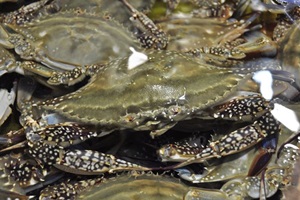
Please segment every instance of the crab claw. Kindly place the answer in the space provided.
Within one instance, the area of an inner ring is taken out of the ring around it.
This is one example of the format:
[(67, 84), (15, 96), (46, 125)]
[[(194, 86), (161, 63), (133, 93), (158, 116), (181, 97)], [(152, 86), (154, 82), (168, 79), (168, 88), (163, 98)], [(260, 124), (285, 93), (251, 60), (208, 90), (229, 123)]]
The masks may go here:
[(32, 131), (27, 132), (28, 145), (30, 146), (29, 153), (35, 158), (43, 164), (48, 165), (54, 165), (55, 167), (68, 172), (76, 174), (85, 174), (89, 175), (102, 173), (105, 172), (110, 172), (128, 170), (150, 170), (149, 168), (140, 166), (115, 157), (112, 155), (90, 150), (85, 150), (67, 149), (70, 145), (74, 145), (93, 137), (97, 137), (97, 133), (90, 130), (88, 126), (84, 127), (71, 123), (61, 123), (63, 124), (51, 125), (40, 131)]
[(257, 175), (266, 167), (272, 156), (275, 153), (277, 144), (278, 136), (279, 135), (273, 134), (275, 135), (271, 135), (263, 140), (260, 146), (261, 146), (259, 149), (259, 153), (253, 160), (248, 172), (248, 176), (253, 176)]
[(278, 133), (280, 129), (279, 126), (279, 122), (275, 120), (271, 113), (267, 112), (252, 124), (241, 128), (234, 131), (229, 134), (224, 136), (218, 140), (208, 143), (210, 144), (199, 153), (192, 158), (181, 163), (177, 164), (176, 168), (182, 167), (192, 163), (202, 163), (211, 158), (218, 158), (236, 153), (245, 150), (261, 141), (269, 135), (272, 135)]

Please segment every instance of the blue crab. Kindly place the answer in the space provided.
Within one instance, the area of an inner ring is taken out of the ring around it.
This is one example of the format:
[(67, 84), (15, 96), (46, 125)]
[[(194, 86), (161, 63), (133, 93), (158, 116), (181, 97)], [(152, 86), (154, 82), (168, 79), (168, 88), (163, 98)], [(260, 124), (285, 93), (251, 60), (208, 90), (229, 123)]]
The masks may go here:
[[(227, 134), (219, 140), (210, 143), (206, 149), (200, 153), (200, 162), (205, 162), (210, 158), (227, 156), (245, 150), (262, 140), (268, 135), (274, 135), (279, 132), (279, 124), (269, 112), (272, 108), (272, 103), (262, 98), (259, 94), (253, 95), (258, 92), (258, 85), (251, 80), (252, 72), (265, 68), (258, 67), (230, 68), (223, 68), (209, 65), (205, 61), (182, 54), (170, 51), (145, 51), (146, 59), (137, 66), (131, 67), (128, 62), (132, 56), (109, 61), (107, 65), (97, 64), (78, 66), (68, 63), (72, 70), (68, 72), (57, 72), (51, 75), (53, 83), (70, 82), (70, 74), (80, 74), (79, 81), (86, 76), (91, 76), (90, 82), (79, 90), (61, 97), (43, 101), (26, 103), (22, 108), (22, 115), (21, 119), (26, 137), (24, 144), (29, 146), (29, 154), (42, 166), (52, 165), (65, 171), (78, 174), (95, 174), (107, 172), (130, 170), (150, 170), (151, 168), (129, 162), (111, 154), (106, 154), (90, 150), (81, 150), (81, 143), (91, 138), (101, 137), (116, 130), (150, 131), (151, 137), (157, 137), (179, 124), (183, 124), (191, 120), (214, 120), (216, 119), (248, 123), (243, 127), (238, 127), (236, 131)], [(145, 19), (143, 15), (130, 7), (136, 20)], [(239, 139), (243, 136), (249, 136), (246, 144)], [(168, 157), (171, 151), (167, 150), (162, 153)], [(157, 40), (153, 34), (153, 41)], [(191, 164), (188, 162), (181, 165)]]
[[(66, 71), (74, 69), (74, 66), (79, 66), (102, 62), (104, 63), (119, 56), (125, 56), (130, 53), (129, 46), (139, 49), (140, 44), (129, 31), (109, 16), (102, 13), (96, 14), (78, 10), (69, 10), (43, 16), (28, 22), (22, 24), (8, 23), (3, 23), (0, 25), (1, 37), (1, 49), (4, 48), (1, 52), (1, 57), (5, 57), (0, 62), (7, 61), (0, 65), (3, 71), (32, 72), (45, 77), (50, 77), (55, 71)], [(16, 60), (4, 49), (13, 49), (20, 56), (21, 60)], [(87, 53), (81, 52), (84, 48)]]
[[(91, 7), (89, 12), (80, 8), (73, 9), (81, 4), (78, 2), (72, 3), (76, 4), (65, 8), (63, 2), (51, 2), (52, 4), (44, 5), (50, 1), (41, 1), (29, 5), (17, 11), (5, 16), (3, 22), (0, 26), (2, 51), (0, 56), (5, 58), (5, 63), (0, 66), (4, 72), (13, 71), (24, 73), (33, 73), (49, 78), (56, 72), (73, 70), (76, 66), (82, 66), (100, 62), (105, 63), (115, 58), (130, 55), (129, 47), (136, 49), (141, 49), (140, 44), (131, 33), (118, 22), (111, 17), (105, 10), (97, 9), (97, 14), (93, 12)], [(148, 48), (153, 47), (159, 49), (165, 48), (167, 44), (167, 40), (163, 32), (158, 29), (150, 19), (141, 12), (134, 9), (134, 15), (138, 20), (142, 20), (142, 36), (139, 36), (142, 45)], [(57, 10), (53, 13), (32, 17), (30, 13), (35, 12), (39, 13), (47, 6), (54, 6), (58, 6)], [(13, 49), (21, 60), (14, 60), (10, 53), (4, 49)], [(91, 2), (87, 3), (85, 1), (84, 5), (94, 7)], [(148, 28), (150, 23), (152, 27), (151, 31), (143, 30)], [(23, 13), (21, 17), (17, 17), (19, 13)], [(69, 85), (74, 84), (70, 79)], [(9, 60), (9, 65), (6, 61)], [(74, 76), (78, 75), (75, 72)]]
[[(21, 121), (25, 128), (28, 145), (30, 146), (30, 154), (42, 163), (53, 165), (61, 169), (77, 173), (90, 174), (109, 171), (132, 169), (149, 170), (149, 168), (140, 166), (118, 159), (113, 156), (87, 150), (77, 150), (69, 149), (68, 146), (76, 144), (93, 137), (100, 137), (116, 130), (150, 131), (151, 137), (157, 137), (180, 122), (192, 119), (202, 118), (206, 119), (223, 118), (231, 120), (255, 121), (254, 125), (247, 126), (229, 134), (219, 141), (210, 144), (209, 150), (204, 151), (200, 159), (204, 161), (209, 158), (224, 156), (246, 149), (260, 141), (268, 135), (278, 133), (279, 125), (269, 112), (271, 108), (268, 102), (261, 97), (248, 95), (241, 97), (237, 97), (220, 107), (226, 99), (235, 97), (237, 91), (255, 91), (257, 86), (251, 79), (251, 69), (216, 68), (179, 53), (166, 51), (150, 51), (146, 62), (132, 69), (128, 69), (128, 58), (120, 59), (113, 61), (95, 74), (87, 85), (75, 92), (67, 95), (42, 102), (24, 104), (22, 111)], [(249, 140), (245, 143), (238, 138), (247, 136)], [(236, 110), (238, 105), (247, 105), (249, 108), (244, 110), (243, 106)], [(242, 86), (248, 81), (252, 88)], [(268, 122), (273, 126), (264, 126)], [(218, 153), (217, 149), (224, 149)]]
[(50, 184), (62, 178), (63, 174), (59, 171), (53, 168), (49, 167), (41, 168), (35, 160), (26, 158), (26, 151), (21, 151), (18, 153), (10, 153), (0, 157), (1, 165), (0, 163), (1, 185), (0, 192), (3, 198), (7, 198), (11, 197), (23, 199), (27, 199), (30, 197), (25, 195), (48, 184)]
[(243, 62), (249, 54), (270, 57), (276, 55), (276, 44), (268, 36), (257, 31), (249, 31), (249, 26), (257, 17), (256, 13), (246, 20), (236, 21), (232, 21), (216, 19), (204, 19), (185, 17), (175, 18), (158, 23), (158, 24), (169, 36), (168, 50), (174, 50), (188, 53), (205, 60), (216, 65), (224, 67), (226, 65), (230, 66), (234, 65), (233, 63)]

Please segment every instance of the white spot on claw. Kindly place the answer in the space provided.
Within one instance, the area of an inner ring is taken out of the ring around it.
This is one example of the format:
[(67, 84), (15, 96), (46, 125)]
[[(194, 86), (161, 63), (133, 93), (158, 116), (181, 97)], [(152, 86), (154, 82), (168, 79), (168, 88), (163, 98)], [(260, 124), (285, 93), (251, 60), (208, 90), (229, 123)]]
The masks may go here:
[(138, 52), (132, 47), (128, 48), (132, 51), (132, 55), (128, 58), (128, 69), (130, 70), (138, 66), (143, 64), (144, 63), (148, 60), (148, 56), (143, 53), (139, 52)]

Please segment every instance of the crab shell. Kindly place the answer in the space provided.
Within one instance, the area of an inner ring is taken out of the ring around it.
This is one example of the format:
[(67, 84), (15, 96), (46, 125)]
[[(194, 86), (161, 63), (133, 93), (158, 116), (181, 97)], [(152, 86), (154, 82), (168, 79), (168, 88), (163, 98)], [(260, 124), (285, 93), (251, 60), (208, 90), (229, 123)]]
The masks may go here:
[[(132, 24), (129, 19), (130, 18), (130, 14), (125, 8), (124, 10), (123, 4), (119, 1), (115, 1), (93, 0), (88, 0), (84, 1), (78, 0), (54, 0), (52, 4), (57, 6), (61, 11), (63, 11), (71, 9), (76, 9), (80, 8), (89, 12), (97, 13), (101, 12), (106, 11), (115, 19), (121, 23), (124, 24), (128, 25)], [(131, 5), (135, 7), (136, 9), (144, 12), (145, 11), (149, 11), (153, 5), (155, 1), (154, 0), (144, 1), (134, 0), (130, 0)]]
[[(224, 37), (228, 40), (232, 37), (238, 37), (242, 32), (242, 23), (235, 21), (230, 21), (215, 19), (203, 19), (186, 17), (184, 18), (176, 18), (161, 22), (159, 25), (169, 36), (169, 40), (168, 49), (170, 50), (187, 51), (193, 49), (193, 48), (219, 46), (222, 41)], [(237, 33), (233, 32), (236, 30)]]
[[(141, 130), (152, 130), (152, 136), (161, 134), (180, 121), (203, 116), (204, 109), (224, 101), (228, 98), (235, 96), (237, 91), (257, 91), (257, 85), (251, 79), (248, 69), (218, 68), (211, 66), (179, 53), (163, 51), (152, 51), (147, 53), (148, 57), (147, 61), (139, 66), (132, 69), (128, 69), (128, 58), (119, 59), (110, 63), (102, 70), (93, 77), (87, 85), (75, 92), (61, 97), (30, 105), (24, 105), (22, 116), (28, 116), (38, 117), (44, 115), (49, 124), (61, 122), (73, 122), (81, 124), (86, 124), (95, 125), (102, 130), (126, 129)], [(246, 87), (245, 84), (252, 87)], [(246, 84), (247, 80), (250, 84)]]
[(45, 188), (41, 193), (40, 199), (47, 198), (57, 198), (58, 196), (70, 198), (71, 197), (75, 197), (79, 199), (121, 199), (161, 199), (167, 200), (192, 199), (198, 197), (197, 195), (214, 199), (227, 199), (226, 195), (223, 191), (204, 189), (198, 189), (196, 194), (193, 193), (193, 189), (176, 178), (165, 174), (156, 175), (152, 173), (142, 174), (134, 173), (128, 174), (124, 173), (110, 178), (99, 178), (84, 180), (75, 182), (66, 182)]
[(10, 40), (16, 51), (23, 59), (36, 61), (44, 64), (51, 68), (56, 68), (66, 70), (74, 69), (74, 66), (79, 66), (108, 61), (117, 57), (129, 55), (130, 53), (129, 46), (139, 49), (139, 44), (132, 34), (121, 25), (109, 16), (102, 13), (98, 14), (100, 15), (87, 13), (85, 11), (78, 9), (58, 13), (41, 17), (33, 21), (20, 26), (12, 24), (5, 24), (4, 29), (11, 30), (8, 35), (13, 34), (17, 35)]

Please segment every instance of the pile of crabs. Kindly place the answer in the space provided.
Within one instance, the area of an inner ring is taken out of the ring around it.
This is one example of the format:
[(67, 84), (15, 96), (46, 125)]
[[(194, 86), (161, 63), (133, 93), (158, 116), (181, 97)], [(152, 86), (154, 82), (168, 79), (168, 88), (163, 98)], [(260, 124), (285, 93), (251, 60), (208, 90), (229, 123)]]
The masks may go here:
[(298, 1), (264, 0), (167, 0), (163, 1), (121, 0), (110, 1), (98, 0), (46, 0), (34, 1), (0, 0), (0, 194), (2, 199), (181, 199), (189, 200), (204, 199), (245, 199), (290, 198), (294, 194), (299, 195), (297, 188), (300, 149), (300, 124), (296, 118), (300, 113), (299, 101), (300, 79), (300, 5)]

